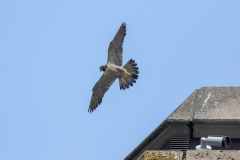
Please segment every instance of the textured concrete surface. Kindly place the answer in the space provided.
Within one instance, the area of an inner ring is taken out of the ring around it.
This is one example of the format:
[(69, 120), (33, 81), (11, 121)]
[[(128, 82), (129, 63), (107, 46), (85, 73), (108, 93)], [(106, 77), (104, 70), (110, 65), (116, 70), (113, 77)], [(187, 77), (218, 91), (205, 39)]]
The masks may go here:
[(136, 159), (138, 160), (182, 160), (183, 155), (182, 151), (145, 151), (144, 153), (139, 156), (140, 157)]
[[(192, 150), (187, 150), (186, 153), (186, 160), (239, 160), (240, 158), (240, 151), (236, 150), (210, 150), (206, 151)], [(147, 150), (136, 159), (139, 160), (182, 160), (183, 156), (183, 152), (181, 151), (166, 151), (160, 150), (156, 151), (152, 150)]]
[(226, 121), (228, 122), (229, 120), (233, 121), (237, 121), (240, 122), (240, 87), (202, 87), (199, 93), (198, 98), (198, 102), (196, 107), (195, 110), (194, 120), (195, 122), (199, 121), (206, 121), (204, 122), (215, 120), (221, 120), (221, 122)]
[(195, 108), (193, 123), (194, 132), (193, 133), (193, 137), (196, 138), (205, 137), (209, 135), (226, 135), (232, 138), (240, 138), (240, 87), (202, 87), (197, 97), (197, 104)]
[(186, 160), (239, 160), (240, 158), (240, 151), (232, 150), (217, 150), (205, 151), (189, 150), (188, 150), (186, 154)]

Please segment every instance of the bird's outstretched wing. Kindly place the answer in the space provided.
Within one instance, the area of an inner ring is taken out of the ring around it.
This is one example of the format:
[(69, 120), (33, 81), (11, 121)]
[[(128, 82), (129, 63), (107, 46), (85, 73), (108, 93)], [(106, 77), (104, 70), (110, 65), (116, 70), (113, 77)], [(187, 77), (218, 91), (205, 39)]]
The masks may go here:
[(123, 57), (122, 55), (123, 49), (122, 47), (125, 35), (126, 35), (126, 24), (124, 23), (123, 22), (119, 29), (114, 38), (110, 43), (108, 50), (108, 62), (112, 63), (119, 66), (122, 66)]
[(90, 111), (90, 113), (93, 112), (102, 101), (102, 99), (104, 95), (108, 90), (113, 83), (116, 79), (115, 77), (106, 75), (102, 75), (102, 76), (99, 80), (95, 85), (92, 90), (93, 91), (89, 107), (88, 112)]

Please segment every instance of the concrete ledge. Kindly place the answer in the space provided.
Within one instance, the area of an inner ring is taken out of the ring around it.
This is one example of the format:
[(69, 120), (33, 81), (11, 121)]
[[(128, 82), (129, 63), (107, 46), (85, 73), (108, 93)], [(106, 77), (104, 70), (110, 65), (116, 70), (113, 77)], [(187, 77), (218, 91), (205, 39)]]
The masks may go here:
[[(204, 151), (196, 150), (187, 150), (186, 153), (186, 160), (239, 160), (240, 155), (240, 151), (238, 150), (208, 150)], [(147, 150), (138, 157), (137, 160), (182, 160), (183, 158), (183, 153), (182, 151), (172, 150)]]
[(240, 156), (240, 151), (236, 150), (212, 150), (206, 151), (192, 150), (188, 150), (186, 154), (186, 160), (217, 160), (238, 160)]
[(145, 152), (141, 154), (137, 160), (182, 160), (183, 155), (182, 151), (145, 151)]

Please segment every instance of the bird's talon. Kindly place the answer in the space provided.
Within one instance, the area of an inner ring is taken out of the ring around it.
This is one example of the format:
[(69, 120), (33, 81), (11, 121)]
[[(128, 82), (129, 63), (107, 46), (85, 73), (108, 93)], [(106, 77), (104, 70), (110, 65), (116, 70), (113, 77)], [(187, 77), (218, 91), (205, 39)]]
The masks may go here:
[(125, 71), (127, 75), (131, 76), (131, 74), (129, 72)]
[(125, 78), (121, 78), (121, 80), (125, 83), (126, 83)]

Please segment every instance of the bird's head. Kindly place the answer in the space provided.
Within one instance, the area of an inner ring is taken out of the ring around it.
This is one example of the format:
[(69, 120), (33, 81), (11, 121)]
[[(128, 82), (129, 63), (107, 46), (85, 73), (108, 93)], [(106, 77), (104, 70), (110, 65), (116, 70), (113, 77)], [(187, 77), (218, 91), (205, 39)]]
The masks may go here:
[(100, 71), (104, 71), (102, 72), (106, 71), (107, 67), (107, 65), (102, 65), (104, 66), (100, 66)]

